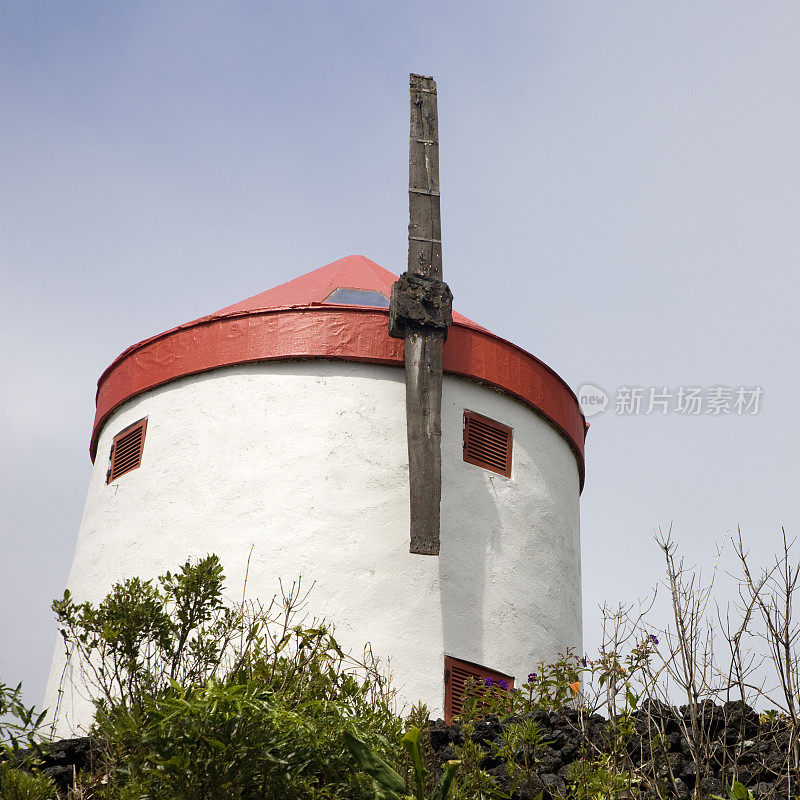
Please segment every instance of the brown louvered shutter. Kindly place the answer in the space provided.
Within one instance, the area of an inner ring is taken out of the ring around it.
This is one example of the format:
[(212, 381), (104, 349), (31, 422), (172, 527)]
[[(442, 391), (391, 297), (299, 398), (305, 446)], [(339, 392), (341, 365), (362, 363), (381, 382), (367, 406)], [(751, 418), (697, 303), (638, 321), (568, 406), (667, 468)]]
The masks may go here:
[(120, 476), (140, 466), (147, 425), (147, 418), (144, 418), (125, 429), (114, 437), (110, 457), (110, 464), (107, 476), (107, 483), (111, 482)]
[(510, 478), (511, 474), (512, 452), (512, 428), (486, 417), (470, 411), (464, 411), (463, 460), (468, 463), (476, 465)]
[(486, 667), (454, 658), (450, 656), (445, 656), (445, 723), (450, 724), (454, 716), (460, 714), (462, 710), (465, 687), (467, 681), (472, 678), (476, 685), (483, 685), (486, 678), (490, 678), (494, 681), (502, 681), (506, 683), (508, 691), (514, 688), (514, 678)]

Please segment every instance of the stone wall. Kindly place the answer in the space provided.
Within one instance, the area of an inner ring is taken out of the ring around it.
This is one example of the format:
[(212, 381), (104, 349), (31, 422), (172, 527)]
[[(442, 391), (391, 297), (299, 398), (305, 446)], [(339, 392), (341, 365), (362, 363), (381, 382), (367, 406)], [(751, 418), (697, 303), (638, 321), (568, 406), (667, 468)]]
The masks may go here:
[[(789, 785), (786, 766), (790, 737), (786, 722), (762, 719), (748, 706), (734, 702), (721, 706), (708, 703), (702, 708), (708, 747), (705, 761), (707, 769), (701, 766), (701, 786), (705, 794), (725, 794), (724, 787), (736, 779), (748, 787), (756, 798), (782, 799), (797, 795), (796, 784)], [(681, 720), (688, 722), (687, 710), (652, 704), (634, 714), (633, 732), (626, 741), (622, 757), (638, 777), (639, 796), (645, 800), (658, 797), (656, 782), (663, 788), (661, 796), (683, 800), (689, 797), (698, 779), (689, 744), (682, 731)], [(533, 792), (523, 787), (513, 795), (514, 800), (532, 800), (542, 789), (544, 800), (564, 795), (570, 770), (583, 768), (590, 772), (598, 754), (609, 751), (609, 744), (613, 737), (612, 726), (600, 715), (583, 716), (570, 708), (557, 712), (534, 711), (528, 717), (538, 723), (547, 744), (535, 752)], [(102, 773), (102, 744), (84, 737), (55, 742), (48, 745), (41, 769), (56, 780), (63, 797), (72, 784), (74, 775), (83, 770), (93, 772), (96, 780)], [(496, 753), (502, 742), (503, 729), (517, 721), (488, 716), (474, 724), (469, 737), (484, 751), (482, 766), (505, 790), (511, 785), (505, 762)], [(465, 742), (465, 726), (435, 720), (430, 727), (430, 741), (435, 765), (457, 757), (457, 748)], [(659, 728), (666, 733), (662, 747), (655, 735)]]

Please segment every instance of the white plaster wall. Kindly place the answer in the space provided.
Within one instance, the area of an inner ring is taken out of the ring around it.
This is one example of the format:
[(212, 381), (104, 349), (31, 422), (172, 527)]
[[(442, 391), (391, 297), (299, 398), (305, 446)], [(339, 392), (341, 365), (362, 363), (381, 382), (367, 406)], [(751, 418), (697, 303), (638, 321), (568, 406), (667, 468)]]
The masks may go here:
[[(102, 599), (114, 582), (131, 575), (152, 578), (193, 558), (213, 552), (221, 556), (232, 598), (240, 592), (250, 548), (249, 596), (273, 597), (280, 579), (315, 581), (309, 610), (334, 622), (340, 644), (358, 653), (368, 640), (379, 657), (388, 657), (402, 701), (410, 704), (423, 699), (436, 715), (443, 712), (443, 659), (446, 654), (491, 667), (524, 680), (540, 659), (549, 660), (567, 647), (582, 647), (579, 529), (579, 478), (575, 459), (565, 439), (526, 406), (494, 390), (445, 375), (443, 397), (441, 554), (438, 558), (409, 554), (407, 456), (403, 370), (394, 367), (330, 361), (248, 364), (185, 378), (131, 400), (110, 417), (102, 431), (68, 585), (77, 601)], [(506, 478), (462, 461), (463, 409), (484, 414), (514, 428), (512, 477)], [(141, 467), (105, 485), (111, 438), (125, 427), (146, 415), (148, 423)], [(91, 709), (74, 665), (68, 666), (56, 731), (64, 736), (90, 723)], [(44, 704), (55, 709), (64, 666), (63, 645), (58, 642)]]

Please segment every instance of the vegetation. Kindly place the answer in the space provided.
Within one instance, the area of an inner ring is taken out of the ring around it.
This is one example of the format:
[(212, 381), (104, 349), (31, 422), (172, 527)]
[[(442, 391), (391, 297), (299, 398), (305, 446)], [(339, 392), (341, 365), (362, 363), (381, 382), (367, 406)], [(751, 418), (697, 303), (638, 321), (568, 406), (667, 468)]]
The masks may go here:
[(56, 791), (56, 786), (50, 778), (37, 772), (15, 766), (5, 762), (0, 762), (0, 797), (4, 800), (48, 800), (55, 797)]
[[(712, 602), (716, 569), (706, 581), (701, 570), (687, 567), (677, 554), (669, 532), (657, 538), (665, 564), (664, 586), (672, 611), (672, 626), (656, 632), (647, 621), (653, 601), (637, 606), (603, 610), (603, 647), (594, 659), (568, 652), (551, 664), (540, 663), (520, 688), (510, 689), (503, 682), (489, 679), (468, 688), (461, 719), (465, 741), (453, 748), (464, 762), (453, 792), (456, 798), (548, 795), (575, 798), (704, 798), (722, 796), (744, 800), (753, 796), (746, 784), (757, 790), (757, 796), (800, 798), (800, 627), (792, 616), (794, 595), (800, 576), (800, 566), (786, 537), (782, 554), (765, 570), (753, 570), (740, 536), (732, 543), (740, 569), (738, 577), (741, 606), (721, 610)], [(481, 740), (475, 729), (482, 721), (498, 720), (501, 726)], [(549, 747), (548, 732), (568, 735), (570, 756), (565, 758), (563, 741)], [(751, 709), (772, 706), (760, 719)]]
[[(37, 714), (35, 708), (26, 706), (22, 699), (22, 687), (19, 683), (14, 689), (0, 681), (0, 799), (5, 800), (46, 800), (55, 796), (56, 785), (47, 777), (38, 772), (36, 768), (38, 764), (37, 755), (38, 733), (44, 718), (44, 713)], [(23, 751), (23, 747), (28, 747), (27, 752)]]
[(421, 745), (422, 735), (419, 728), (412, 725), (400, 741), (408, 752), (413, 770), (414, 780), (412, 787), (393, 769), (356, 736), (349, 732), (345, 732), (345, 743), (358, 765), (372, 780), (376, 800), (427, 800), (446, 800), (455, 774), (461, 764), (457, 759), (446, 762), (440, 778), (428, 796), (427, 786), (430, 775), (424, 764)]
[(367, 798), (372, 794), (368, 779), (355, 771), (344, 743), (345, 732), (352, 731), (381, 757), (402, 763), (401, 721), (393, 712), (390, 685), (368, 648), (359, 660), (342, 651), (328, 625), (305, 617), (306, 594), (298, 581), (267, 605), (244, 601), (232, 606), (223, 603), (224, 576), (218, 558), (212, 555), (148, 582), (135, 578), (117, 584), (103, 602), (75, 604), (68, 592), (54, 606), (65, 641), (85, 667), (84, 678), (97, 695), (96, 734), (106, 745), (105, 761), (99, 770), (107, 782), (93, 786), (94, 797), (125, 800), (142, 797), (158, 800), (223, 798), (232, 800)]
[(44, 712), (37, 714), (35, 708), (26, 706), (23, 701), (21, 683), (13, 689), (0, 680), (0, 746), (17, 750), (21, 743), (29, 745), (33, 745), (36, 741), (45, 716)]
[[(224, 575), (218, 559), (211, 555), (150, 581), (134, 578), (118, 583), (101, 603), (75, 603), (68, 592), (53, 605), (64, 640), (97, 700), (93, 734), (102, 751), (71, 788), (73, 800), (207, 800), (300, 800), (455, 800), (564, 798), (570, 800), (709, 798), (800, 798), (800, 630), (791, 613), (800, 570), (788, 539), (781, 555), (768, 569), (754, 570), (740, 537), (733, 544), (740, 567), (740, 608), (721, 610), (712, 601), (715, 572), (706, 582), (700, 570), (685, 567), (668, 533), (658, 540), (665, 563), (665, 587), (673, 622), (666, 630), (654, 630), (647, 621), (651, 604), (603, 610), (603, 647), (594, 658), (567, 652), (552, 663), (539, 663), (517, 689), (491, 679), (467, 687), (462, 714), (453, 727), (431, 722), (425, 706), (415, 706), (406, 722), (395, 712), (390, 682), (367, 646), (359, 658), (342, 651), (329, 624), (306, 615), (307, 593), (297, 580), (266, 605), (250, 601), (223, 603)], [(43, 716), (22, 702), (21, 689), (0, 684), (0, 796), (5, 800), (55, 798), (55, 784), (40, 769), (47, 750), (39, 743)]]

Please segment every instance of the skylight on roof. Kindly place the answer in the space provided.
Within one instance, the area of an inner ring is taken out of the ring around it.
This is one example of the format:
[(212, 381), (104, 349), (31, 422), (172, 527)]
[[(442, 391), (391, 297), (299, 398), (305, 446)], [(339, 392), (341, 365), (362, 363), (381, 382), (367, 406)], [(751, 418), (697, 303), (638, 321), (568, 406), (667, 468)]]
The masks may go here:
[(367, 306), (389, 308), (389, 301), (387, 297), (380, 292), (373, 290), (368, 290), (348, 288), (337, 288), (323, 301), (324, 303)]

